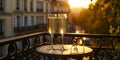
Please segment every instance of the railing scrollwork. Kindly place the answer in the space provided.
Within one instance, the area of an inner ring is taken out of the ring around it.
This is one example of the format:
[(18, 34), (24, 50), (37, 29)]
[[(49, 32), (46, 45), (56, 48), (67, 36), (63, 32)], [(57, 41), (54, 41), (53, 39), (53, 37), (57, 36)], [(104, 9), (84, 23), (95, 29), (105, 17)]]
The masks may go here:
[[(36, 48), (42, 45), (50, 44), (50, 40), (49, 39), (50, 37), (48, 33), (44, 32), (38, 32), (36, 33), (26, 35), (13, 37), (9, 38), (5, 38), (0, 40), (0, 47), (2, 48), (4, 46), (8, 47), (6, 48), (8, 49), (4, 49), (4, 48), (1, 50), (7, 50), (6, 53), (7, 51), (7, 55), (5, 55), (5, 57), (0, 58), (0, 60), (9, 60), (7, 59), (12, 60), (37, 60), (41, 59), (41, 58), (45, 60), (46, 59), (48, 59), (44, 56), (39, 55), (36, 51)], [(105, 57), (107, 56), (108, 58), (107, 59), (111, 60), (114, 59), (112, 58), (116, 56), (120, 57), (120, 51), (116, 51), (116, 43), (120, 43), (120, 36), (105, 35), (89, 34), (72, 34), (66, 33), (68, 34), (65, 34), (64, 40), (67, 40), (63, 42), (66, 44), (80, 45), (84, 45), (83, 44), (88, 46), (92, 48), (93, 50), (93, 55), (89, 56), (90, 58), (90, 60), (101, 60), (106, 59)], [(54, 44), (61, 44), (61, 35), (59, 34), (55, 34), (54, 40)], [(87, 43), (85, 39), (84, 41), (84, 37), (89, 38), (87, 41), (91, 44), (85, 44)], [(94, 41), (95, 44), (94, 45), (92, 41)]]

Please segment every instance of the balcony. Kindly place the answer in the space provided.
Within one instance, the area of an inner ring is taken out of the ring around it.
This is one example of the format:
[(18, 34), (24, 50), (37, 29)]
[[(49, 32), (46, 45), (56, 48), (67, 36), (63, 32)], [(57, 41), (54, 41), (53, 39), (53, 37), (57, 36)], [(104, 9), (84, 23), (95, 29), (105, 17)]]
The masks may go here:
[(43, 9), (41, 8), (42, 9), (38, 8), (37, 7), (37, 12), (39, 12), (43, 13)]
[(18, 27), (14, 28), (14, 31), (15, 35), (19, 35), (23, 34), (30, 33), (34, 31), (35, 32), (42, 31), (46, 31), (47, 29), (47, 28), (46, 24), (37, 24), (39, 25), (30, 26), (22, 27)]
[[(38, 33), (34, 33), (18, 36), (7, 38), (1, 39), (0, 42), (0, 56), (1, 56), (0, 60), (50, 60), (47, 58), (55, 58), (53, 57), (49, 57), (41, 55), (37, 52), (36, 53), (36, 48), (40, 46), (45, 45), (51, 44), (50, 39), (50, 37), (48, 33), (46, 32), (36, 32)], [(120, 41), (120, 36), (109, 35), (103, 34), (80, 34), (70, 33), (66, 33), (64, 37), (64, 44), (74, 44), (78, 43), (74, 41), (84, 38), (83, 37), (89, 38), (87, 39), (89, 40), (84, 40), (85, 47), (86, 46), (87, 46), (93, 49), (93, 55), (92, 53), (89, 57), (89, 60), (102, 60), (104, 59), (109, 60), (113, 60), (115, 56), (116, 57), (120, 57), (118, 51), (116, 51), (116, 45), (114, 45), (120, 42), (119, 39)], [(58, 42), (57, 41), (61, 35), (58, 33), (57, 32), (54, 36), (54, 44), (61, 44)], [(53, 60), (57, 60), (59, 59), (55, 59)], [(5, 54), (6, 51), (7, 54)], [(5, 47), (7, 48), (2, 48)], [(4, 52), (3, 51), (4, 49)]]

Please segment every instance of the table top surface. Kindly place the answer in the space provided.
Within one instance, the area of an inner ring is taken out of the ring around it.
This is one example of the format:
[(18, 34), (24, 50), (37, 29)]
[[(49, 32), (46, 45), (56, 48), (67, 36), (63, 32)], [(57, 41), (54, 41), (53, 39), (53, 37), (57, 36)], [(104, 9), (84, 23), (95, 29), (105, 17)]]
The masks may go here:
[[(41, 46), (36, 49), (38, 53), (45, 55), (53, 55), (58, 56), (56, 55), (61, 56), (74, 56), (87, 55), (91, 53), (92, 53), (93, 50), (90, 48), (86, 46), (82, 46), (76, 45), (77, 46), (71, 45), (44, 45), (45, 46)], [(53, 46), (53, 49), (51, 49), (51, 46)], [(62, 46), (65, 48), (63, 50)]]

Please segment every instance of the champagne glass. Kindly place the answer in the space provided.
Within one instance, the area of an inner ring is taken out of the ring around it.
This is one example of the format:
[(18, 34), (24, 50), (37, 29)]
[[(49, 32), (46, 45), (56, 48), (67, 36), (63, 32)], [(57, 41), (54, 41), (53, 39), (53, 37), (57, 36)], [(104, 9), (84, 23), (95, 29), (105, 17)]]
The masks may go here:
[(63, 43), (64, 45), (64, 34), (66, 31), (66, 23), (67, 15), (65, 14), (60, 14), (56, 15), (58, 16), (58, 23), (59, 21), (58, 26), (58, 30), (61, 35), (62, 41), (61, 46), (62, 44), (61, 50), (64, 51), (65, 49)]
[(51, 18), (51, 16), (49, 16), (48, 23), (48, 32), (50, 33), (51, 37), (51, 46), (50, 50), (51, 50), (55, 49), (53, 47), (53, 39), (55, 31), (55, 19), (53, 14)]
[(66, 26), (64, 21), (66, 20), (63, 19), (59, 21), (61, 22), (58, 23), (60, 23), (59, 27), (59, 31), (61, 35), (62, 41), (61, 46), (62, 44), (62, 48), (60, 49), (65, 50), (63, 43), (64, 45), (64, 34), (66, 31)]
[(58, 29), (59, 27), (59, 32), (61, 33), (62, 39), (62, 45), (63, 43), (64, 38), (64, 34), (66, 31), (66, 24), (67, 14), (58, 14), (59, 22), (58, 26), (59, 25)]

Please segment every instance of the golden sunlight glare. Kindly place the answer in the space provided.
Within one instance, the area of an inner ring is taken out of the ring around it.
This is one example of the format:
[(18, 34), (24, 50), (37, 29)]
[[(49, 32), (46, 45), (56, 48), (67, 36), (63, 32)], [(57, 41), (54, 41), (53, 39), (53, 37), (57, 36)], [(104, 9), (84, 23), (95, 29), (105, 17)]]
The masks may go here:
[(85, 8), (87, 8), (85, 9), (89, 8), (90, 3), (91, 4), (96, 4), (94, 3), (98, 0), (91, 0), (93, 1), (89, 0), (68, 0), (68, 2), (71, 8), (82, 8), (80, 7)]

